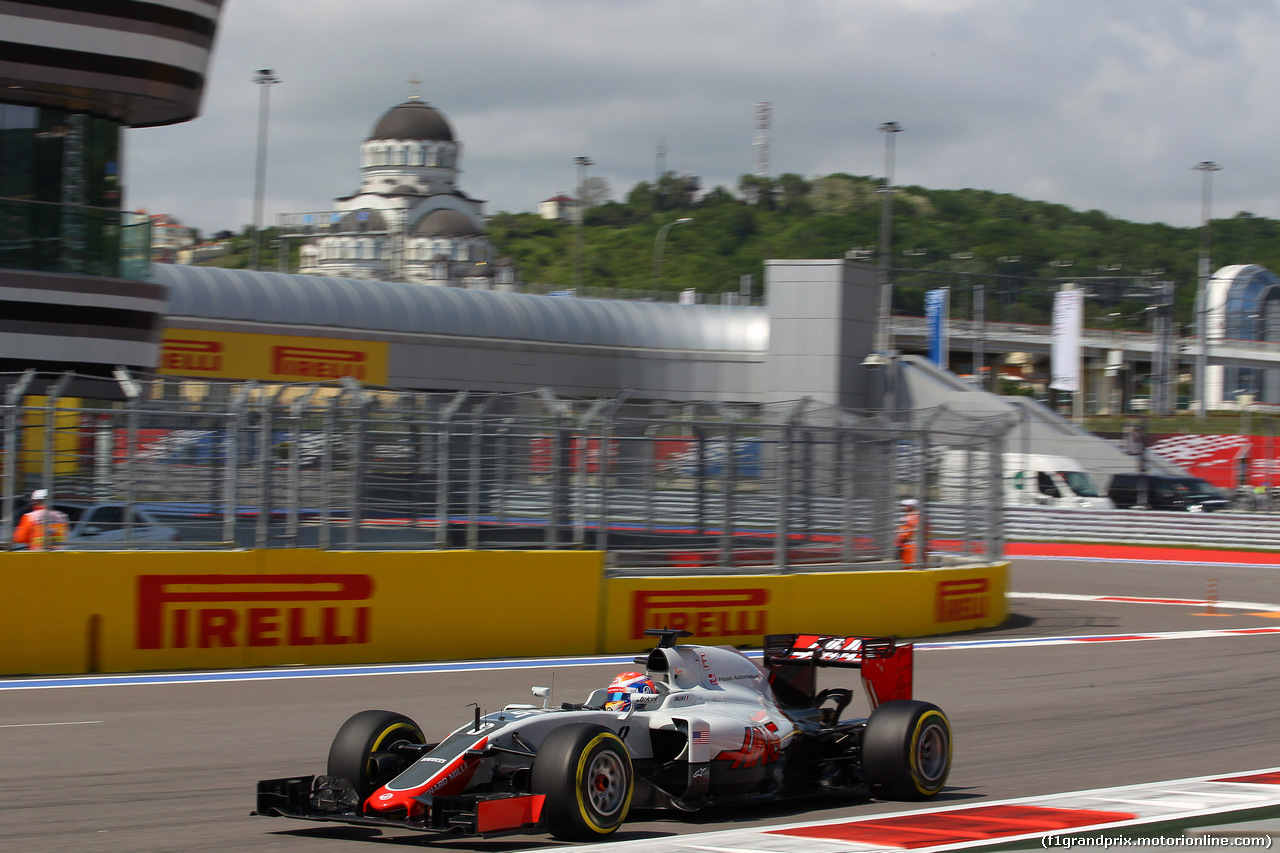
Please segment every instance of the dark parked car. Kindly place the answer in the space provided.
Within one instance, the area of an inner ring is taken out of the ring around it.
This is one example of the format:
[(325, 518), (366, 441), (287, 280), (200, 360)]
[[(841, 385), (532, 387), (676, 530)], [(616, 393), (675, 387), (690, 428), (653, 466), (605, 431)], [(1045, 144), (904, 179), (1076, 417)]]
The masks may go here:
[(1200, 478), (1162, 475), (1117, 474), (1113, 477), (1107, 494), (1118, 509), (1141, 506), (1142, 481), (1145, 475), (1147, 494), (1147, 505), (1154, 510), (1198, 512), (1208, 512), (1223, 509), (1229, 506), (1230, 502), (1219, 490)]

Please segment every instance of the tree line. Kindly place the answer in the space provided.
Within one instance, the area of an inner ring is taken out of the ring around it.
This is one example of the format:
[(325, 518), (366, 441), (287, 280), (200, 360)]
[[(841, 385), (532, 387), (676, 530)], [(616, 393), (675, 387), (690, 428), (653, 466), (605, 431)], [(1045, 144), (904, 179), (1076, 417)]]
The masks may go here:
[[(791, 173), (775, 177), (743, 176), (734, 191), (720, 185), (704, 192), (697, 178), (669, 172), (656, 181), (636, 183), (623, 201), (610, 200), (607, 183), (595, 177), (582, 196), (592, 202), (581, 226), (528, 213), (500, 212), (488, 218), (489, 235), (499, 256), (514, 259), (523, 281), (548, 289), (567, 289), (580, 283), (586, 291), (653, 291), (656, 242), (662, 227), (685, 217), (693, 221), (667, 230), (662, 243), (661, 273), (655, 287), (671, 296), (687, 289), (709, 296), (739, 291), (743, 276), (751, 275), (755, 300), (762, 296), (764, 260), (856, 257), (877, 264), (883, 199), (878, 178), (839, 173), (810, 179)], [(1063, 205), (977, 189), (940, 190), (900, 185), (892, 194), (894, 313), (922, 315), (925, 290), (950, 286), (953, 318), (969, 318), (981, 284), (987, 320), (1047, 323), (1054, 291), (1062, 280), (1080, 281), (1101, 298), (1086, 300), (1087, 322), (1137, 330), (1147, 323), (1145, 284), (1159, 280), (1175, 282), (1175, 320), (1184, 330), (1192, 323), (1202, 229), (1125, 221), (1096, 210), (1080, 212)], [(1252, 263), (1280, 271), (1280, 222), (1241, 212), (1211, 223), (1212, 267)], [(239, 234), (220, 233), (232, 243), (232, 253), (214, 264), (245, 267), (250, 228)], [(275, 230), (265, 228), (261, 242), (263, 268), (277, 269)], [(291, 267), (296, 269), (297, 241), (290, 241)]]
[[(656, 181), (636, 184), (622, 201), (606, 201), (586, 211), (578, 252), (576, 225), (524, 213), (500, 213), (489, 218), (489, 232), (499, 254), (515, 260), (525, 281), (568, 287), (579, 279), (585, 288), (651, 289), (656, 236), (663, 225), (687, 216), (693, 222), (668, 230), (663, 241), (660, 290), (713, 294), (738, 291), (742, 275), (752, 275), (759, 297), (765, 259), (861, 257), (876, 264), (883, 198), (878, 178), (838, 173), (812, 179), (789, 173), (773, 178), (743, 175), (735, 193), (720, 185), (703, 193), (696, 178), (668, 173)], [(1059, 280), (1078, 280), (1105, 299), (1089, 300), (1090, 310), (1120, 328), (1142, 328), (1145, 282), (1174, 281), (1176, 321), (1185, 327), (1192, 319), (1202, 229), (1124, 221), (1097, 210), (1079, 212), (1066, 206), (977, 189), (935, 190), (917, 186), (898, 186), (892, 198), (895, 312), (921, 314), (925, 289), (952, 287), (953, 316), (965, 316), (976, 284), (983, 284), (988, 319), (1044, 323)], [(1242, 212), (1211, 222), (1212, 267), (1252, 263), (1280, 270), (1280, 222)]]

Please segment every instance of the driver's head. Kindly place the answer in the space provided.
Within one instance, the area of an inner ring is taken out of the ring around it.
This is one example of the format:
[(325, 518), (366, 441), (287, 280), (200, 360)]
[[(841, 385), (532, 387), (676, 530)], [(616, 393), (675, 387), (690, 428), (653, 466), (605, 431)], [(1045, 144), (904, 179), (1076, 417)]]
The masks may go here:
[(624, 711), (630, 709), (632, 702), (631, 697), (636, 694), (655, 694), (657, 689), (653, 680), (643, 673), (637, 672), (624, 672), (615, 677), (608, 687), (608, 695), (604, 706), (607, 711)]

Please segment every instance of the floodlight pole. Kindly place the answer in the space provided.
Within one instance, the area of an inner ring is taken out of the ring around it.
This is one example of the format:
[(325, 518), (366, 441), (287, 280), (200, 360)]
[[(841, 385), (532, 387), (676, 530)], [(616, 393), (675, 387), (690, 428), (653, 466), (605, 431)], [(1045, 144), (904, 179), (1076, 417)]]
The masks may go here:
[(895, 146), (894, 137), (903, 129), (898, 123), (890, 121), (879, 126), (879, 131), (885, 134), (885, 173), (884, 182), (879, 192), (883, 193), (879, 247), (879, 307), (875, 332), (875, 351), (886, 355), (892, 348), (891, 318), (892, 314), (892, 287), (890, 266), (892, 250), (892, 219), (893, 173)]
[(1210, 271), (1210, 232), (1212, 177), (1213, 172), (1221, 170), (1219, 165), (1211, 161), (1202, 161), (1191, 168), (1202, 173), (1202, 220), (1197, 291), (1195, 309), (1196, 333), (1200, 341), (1200, 347), (1196, 362), (1195, 380), (1196, 390), (1196, 417), (1205, 418), (1207, 405), (1209, 347), (1208, 332), (1208, 287)]
[(265, 183), (265, 174), (270, 87), (280, 81), (271, 69), (261, 69), (256, 72), (253, 82), (260, 85), (260, 94), (254, 212), (251, 237), (249, 268), (255, 270), (260, 269), (260, 230), (263, 213), (263, 202)]
[(575, 288), (578, 292), (574, 295), (581, 295), (582, 281), (584, 229), (587, 206), (586, 193), (586, 177), (588, 168), (595, 163), (586, 156), (578, 156), (574, 161), (578, 167), (578, 193), (577, 218), (575, 240)]

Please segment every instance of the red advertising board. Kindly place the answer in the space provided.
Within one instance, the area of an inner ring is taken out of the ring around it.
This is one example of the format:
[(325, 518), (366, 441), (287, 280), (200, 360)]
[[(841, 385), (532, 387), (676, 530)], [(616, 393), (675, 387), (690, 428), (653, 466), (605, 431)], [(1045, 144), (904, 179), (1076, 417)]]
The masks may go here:
[(1148, 445), (1149, 450), (1175, 465), (1219, 488), (1233, 489), (1242, 484), (1268, 487), (1280, 484), (1277, 474), (1280, 441), (1270, 436), (1221, 434), (1217, 435), (1176, 435), (1153, 436)]

